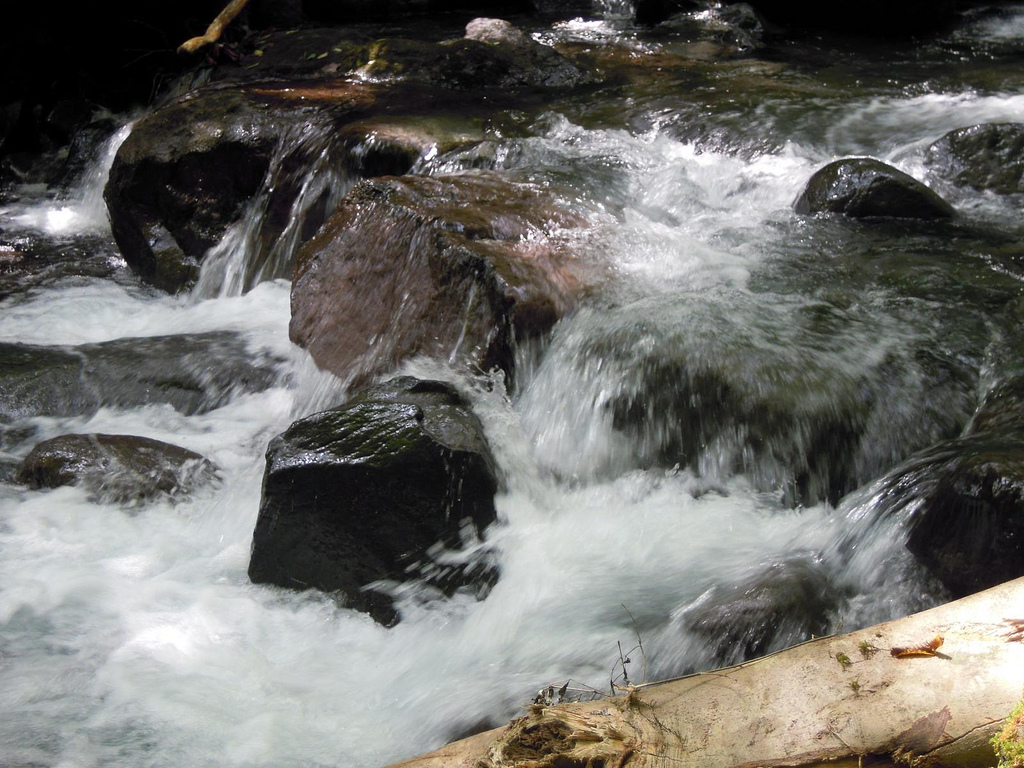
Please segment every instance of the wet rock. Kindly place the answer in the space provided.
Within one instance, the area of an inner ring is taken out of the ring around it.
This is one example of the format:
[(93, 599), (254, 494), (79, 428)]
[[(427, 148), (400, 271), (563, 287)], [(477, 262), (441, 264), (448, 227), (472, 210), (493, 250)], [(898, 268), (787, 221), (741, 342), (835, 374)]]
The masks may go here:
[(72, 277), (118, 278), (127, 274), (123, 261), (108, 238), (86, 234), (56, 240), (44, 237), (38, 238), (29, 236), (19, 237), (11, 243), (0, 240), (0, 301), (56, 280)]
[(72, 189), (83, 181), (87, 172), (92, 169), (105, 144), (121, 126), (121, 122), (111, 115), (100, 115), (84, 126), (76, 130), (71, 139), (64, 165), (61, 183), (65, 189)]
[(464, 398), (448, 384), (402, 377), (366, 390), (343, 406), (304, 418), (273, 440), (268, 448), (261, 506), (254, 533), (249, 575), (253, 583), (269, 583), (296, 589), (314, 588), (342, 592), (350, 606), (370, 613), (377, 621), (390, 624), (396, 617), (390, 596), (366, 587), (380, 580), (405, 580), (411, 567), (423, 571), (423, 562), (432, 560), (428, 551), (440, 541), (447, 546), (458, 545), (461, 528), (468, 523), (477, 534), (495, 519), (494, 496), (498, 487), (493, 462), (480, 425)]
[(1015, 375), (1002, 380), (988, 391), (966, 430), (967, 435), (985, 434), (985, 433), (1011, 437), (1016, 434), (1024, 434), (1024, 375)]
[(238, 219), (248, 201), (254, 196), (266, 175), (281, 129), (271, 113), (240, 92), (230, 91), (182, 99), (141, 119), (119, 149), (104, 192), (114, 237), (129, 266), (149, 283), (172, 292), (188, 287), (197, 279), (199, 263), (206, 251), (219, 242), (229, 225)]
[(908, 514), (909, 532), (907, 547), (924, 566), (957, 598), (1024, 575), (1024, 442), (1017, 437), (1006, 439), (984, 433), (940, 443), (916, 455), (881, 481), (881, 514)]
[(912, 177), (880, 161), (869, 158), (848, 158), (830, 163), (815, 173), (794, 204), (794, 209), (800, 214), (839, 213), (855, 218), (876, 217), (927, 219), (951, 218), (955, 210), (933, 191)]
[(863, 347), (865, 340), (882, 334), (874, 318), (824, 303), (803, 304), (779, 297), (710, 292), (705, 296), (686, 294), (642, 301), (600, 316), (600, 327), (572, 337), (568, 348), (557, 352), (572, 362), (559, 373), (574, 399), (605, 409), (612, 430), (627, 439), (628, 450), (609, 469), (682, 465), (717, 481), (742, 471), (760, 490), (780, 492), (786, 504), (837, 503), (841, 497), (928, 445), (959, 434), (976, 404), (977, 371), (957, 357), (937, 355), (925, 346), (883, 343)]
[(531, 187), (511, 183), (490, 172), (446, 177), (414, 176), (368, 180), (356, 185), (318, 235), (299, 252), (292, 289), (291, 340), (309, 350), (318, 365), (345, 379), (364, 380), (418, 354), (490, 370), (495, 365), (511, 372), (513, 340), (543, 334), (603, 278), (598, 268), (584, 263), (556, 230), (584, 225), (582, 213)]
[(957, 185), (1004, 194), (1024, 193), (1024, 123), (1001, 123), (997, 124), (981, 124), (959, 129), (948, 133), (929, 147), (926, 158), (930, 167), (943, 178)]
[(709, 661), (718, 667), (742, 662), (828, 632), (831, 617), (839, 606), (836, 591), (821, 568), (808, 559), (795, 558), (787, 562), (775, 563), (737, 584), (715, 587), (682, 612), (679, 618), (684, 629), (714, 650)]
[(105, 192), (114, 237), (129, 266), (147, 282), (174, 293), (195, 283), (202, 263), (234, 224), (245, 218), (250, 251), (242, 286), (245, 290), (261, 280), (291, 276), (295, 248), (317, 231), (336, 201), (358, 176), (406, 172), (427, 149), (443, 151), (479, 138), (479, 128), (466, 134), (467, 119), (424, 117), (425, 110), (443, 108), (425, 92), (378, 105), (379, 88), (351, 80), (322, 80), (287, 84), (212, 86), (165, 106), (139, 122), (118, 151)]
[(230, 333), (217, 332), (190, 336), (173, 336), (124, 339), (75, 347), (53, 347), (7, 343), (0, 344), (0, 423), (38, 415), (63, 417), (93, 414), (102, 406), (129, 407), (165, 403), (186, 414), (202, 413), (221, 406), (239, 393), (260, 391), (272, 385), (277, 377), (273, 361), (267, 358), (253, 362), (243, 340)]
[(131, 506), (138, 505), (162, 496), (178, 501), (202, 486), (213, 482), (217, 476), (217, 467), (198, 453), (164, 442), (132, 435), (70, 434), (50, 439), (35, 446), (20, 466), (16, 480), (33, 488), (54, 488), (66, 485), (84, 485), (93, 500)]

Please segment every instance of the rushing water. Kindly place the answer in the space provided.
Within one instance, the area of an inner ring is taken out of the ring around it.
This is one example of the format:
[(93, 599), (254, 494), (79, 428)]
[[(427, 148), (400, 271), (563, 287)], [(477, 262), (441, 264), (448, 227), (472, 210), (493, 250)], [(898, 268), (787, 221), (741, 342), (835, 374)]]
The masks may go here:
[[(610, 94), (607, 113), (570, 98), (534, 120), (520, 138), (497, 138), (488, 151), (424, 158), (420, 171), (439, 174), (487, 164), (584, 201), (596, 211), (593, 230), (580, 245), (613, 265), (618, 283), (605, 301), (564, 320), (546, 343), (519, 351), (523, 377), (515, 392), (480, 385), (429, 363), (409, 364), (410, 371), (453, 379), (472, 396), (508, 482), (486, 543), (502, 573), (483, 602), (462, 594), (442, 601), (414, 583), (397, 590), (404, 621), (389, 630), (323, 596), (249, 584), (246, 571), (267, 442), (294, 419), (340, 401), (345, 393), (288, 341), (289, 285), (280, 278), (256, 283), (262, 267), (244, 264), (252, 230), (236, 229), (219, 248), (193, 296), (169, 297), (138, 284), (122, 267), (115, 280), (78, 277), (48, 281), (0, 303), (0, 341), (73, 346), (121, 338), (227, 331), (240, 335), (252, 356), (275, 361), (276, 385), (189, 417), (168, 406), (102, 409), (90, 417), (31, 417), (4, 429), (2, 451), (13, 462), (42, 439), (69, 432), (128, 433), (161, 439), (198, 451), (222, 468), (222, 483), (178, 504), (166, 501), (131, 510), (91, 502), (80, 488), (33, 492), (0, 484), (0, 764), (7, 766), (336, 766), (369, 768), (425, 751), (461, 733), (510, 718), (542, 686), (568, 678), (605, 690), (621, 643), (644, 639), (647, 678), (653, 680), (911, 612), (945, 598), (904, 551), (899, 519), (876, 520), (872, 481), (916, 449), (957, 432), (998, 366), (991, 353), (999, 307), (1019, 291), (1015, 255), (999, 249), (1021, 235), (1018, 201), (947, 189), (963, 216), (956, 228), (882, 227), (798, 217), (790, 205), (813, 170), (836, 155), (870, 153), (925, 179), (924, 148), (948, 130), (982, 121), (1024, 121), (1024, 97), (999, 55), (1024, 48), (1024, 12), (983, 17), (916, 56), (882, 49), (875, 59), (836, 49), (820, 72), (800, 72), (776, 91), (749, 84), (724, 101), (710, 95), (699, 110), (686, 93), (647, 86)], [(106, 238), (96, 179), (87, 191), (65, 200), (23, 198), (0, 209), (4, 237), (60, 243), (80, 236)], [(673, 387), (696, 370), (727, 382), (734, 411), (704, 417), (696, 446), (681, 433)], [(651, 47), (681, 45), (687, 28), (650, 38), (619, 23), (569, 22), (544, 33), (561, 39)], [(854, 421), (860, 438), (825, 471), (800, 459)], [(351, 181), (333, 171), (326, 148), (308, 180), (308, 197), (343, 193)]]

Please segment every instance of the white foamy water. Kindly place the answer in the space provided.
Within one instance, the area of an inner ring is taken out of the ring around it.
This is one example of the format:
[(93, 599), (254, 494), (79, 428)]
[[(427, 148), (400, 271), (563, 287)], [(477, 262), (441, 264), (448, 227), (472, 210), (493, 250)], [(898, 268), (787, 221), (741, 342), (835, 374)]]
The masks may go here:
[[(847, 267), (840, 237), (822, 242), (790, 207), (811, 172), (834, 156), (853, 152), (884, 157), (921, 176), (923, 147), (947, 130), (984, 119), (1022, 119), (1019, 95), (934, 94), (867, 99), (814, 111), (779, 151), (742, 155), (708, 151), (655, 130), (645, 135), (582, 127), (560, 114), (549, 114), (533, 136), (502, 143), (499, 166), (595, 210), (594, 231), (580, 246), (609, 267), (617, 282), (608, 299), (557, 326), (550, 342), (523, 354), (523, 378), (514, 394), (478, 386), (434, 365), (410, 363), (411, 372), (450, 378), (468, 391), (508, 482), (486, 541), (502, 576), (483, 602), (462, 594), (443, 600), (415, 582), (396, 589), (403, 620), (390, 630), (322, 595), (249, 584), (246, 572), (267, 443), (296, 418), (340, 402), (345, 393), (288, 341), (289, 284), (271, 279), (242, 295), (244, 236), (226, 243), (195, 297), (170, 297), (134, 284), (81, 279), (50, 284), (0, 305), (0, 341), (70, 346), (118, 339), (226, 331), (240, 335), (254, 355), (270, 352), (280, 375), (273, 387), (188, 417), (167, 406), (101, 410), (91, 416), (27, 418), (4, 437), (9, 458), (21, 458), (37, 441), (68, 432), (136, 433), (197, 450), (221, 467), (221, 482), (180, 503), (163, 501), (132, 510), (92, 502), (81, 488), (37, 492), (0, 484), (0, 763), (11, 768), (288, 767), (370, 768), (411, 756), (483, 725), (498, 725), (521, 710), (541, 686), (570, 679), (604, 690), (622, 644), (644, 635), (649, 680), (709, 666), (723, 657), (696, 618), (728, 635), (731, 600), (784, 573), (812, 580), (824, 604), (815, 632), (852, 628), (924, 608), (943, 597), (902, 548), (901, 519), (877, 520), (871, 486), (841, 503), (792, 508), (745, 469), (744, 444), (709, 446), (696, 468), (657, 462), (651, 449), (614, 425), (614, 398), (640, 391), (639, 365), (660, 348), (730, 365), (733, 381), (750, 385), (763, 370), (781, 377), (770, 385), (854, 396), (884, 362), (905, 392), (871, 413), (897, 442), (913, 431), (904, 402), (925, 400), (927, 381), (906, 350), (915, 344), (952, 342), (932, 317), (949, 313), (933, 299), (894, 294), (889, 284), (847, 287), (840, 270), (869, 272), (874, 251)], [(785, 249), (817, 248), (837, 263), (834, 283), (773, 292), (757, 287)], [(64, 203), (9, 213), (17, 226), (53, 236), (92, 227), (96, 216), (58, 223)], [(768, 642), (770, 648), (805, 639), (812, 630), (799, 622)], [(464, 169), (459, 157), (424, 163), (431, 174)], [(310, 197), (340, 181), (322, 167)], [(834, 314), (817, 314), (831, 288), (841, 293)], [(615, 33), (602, 25), (597, 40)]]

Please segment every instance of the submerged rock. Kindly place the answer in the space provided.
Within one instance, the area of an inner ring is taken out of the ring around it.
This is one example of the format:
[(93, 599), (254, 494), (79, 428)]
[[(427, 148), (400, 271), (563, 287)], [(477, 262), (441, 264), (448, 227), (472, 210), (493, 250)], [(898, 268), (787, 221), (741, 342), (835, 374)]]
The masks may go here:
[(410, 176), (363, 181), (346, 197), (320, 233), (299, 252), (292, 289), (291, 340), (309, 350), (317, 364), (343, 378), (363, 380), (415, 355), (426, 355), (488, 370), (495, 366), (511, 372), (513, 340), (543, 334), (603, 277), (599, 269), (584, 262), (557, 231), (584, 225), (584, 215), (543, 191), (506, 181), (492, 172), (443, 177)]
[(1024, 575), (1024, 440), (994, 437), (987, 433), (979, 433), (969, 437), (942, 442), (916, 455), (881, 481), (883, 514), (907, 513), (909, 529), (907, 548), (948, 589), (955, 599)]
[(1003, 194), (1024, 193), (1024, 123), (1000, 123), (975, 125), (949, 132), (929, 147), (926, 158), (930, 167), (942, 177), (955, 184)]
[(840, 213), (855, 218), (880, 217), (926, 219), (940, 219), (953, 217), (955, 210), (937, 194), (919, 181), (891, 166), (872, 158), (847, 158), (829, 163), (813, 175), (804, 190), (794, 203), (794, 209), (800, 214), (827, 213)]
[(84, 485), (94, 500), (127, 505), (137, 505), (161, 496), (178, 499), (215, 480), (218, 471), (214, 464), (199, 454), (168, 443), (134, 435), (70, 434), (47, 440), (35, 446), (20, 466), (16, 480), (33, 488), (54, 488), (66, 485)]
[(814, 636), (827, 633), (832, 615), (838, 607), (837, 592), (822, 569), (809, 559), (794, 558), (789, 561), (772, 564), (760, 572), (735, 585), (715, 587), (678, 615), (682, 628), (701, 640), (704, 647), (714, 649), (709, 660), (717, 667), (739, 663), (788, 646)]
[(253, 537), (249, 576), (254, 583), (269, 583), (296, 589), (314, 588), (343, 594), (351, 607), (368, 612), (382, 624), (394, 621), (397, 616), (389, 596), (366, 587), (382, 580), (405, 580), (411, 571), (424, 573), (434, 545), (458, 546), (463, 526), (469, 524), (477, 535), (495, 519), (494, 496), (498, 488), (494, 465), (480, 424), (464, 398), (449, 384), (404, 377), (368, 389), (344, 405), (300, 420), (269, 444), (261, 505)]
[[(758, 489), (781, 491), (787, 504), (833, 503), (917, 450), (960, 433), (976, 402), (977, 371), (960, 356), (935, 354), (929, 344), (886, 338), (887, 328), (876, 315), (823, 302), (805, 302), (777, 295), (711, 290), (702, 294), (686, 293), (646, 299), (608, 313), (582, 312), (555, 339), (551, 352), (568, 364), (543, 370), (534, 387), (562, 387), (569, 393), (562, 406), (588, 420), (606, 413), (611, 449), (602, 443), (572, 446), (569, 460), (555, 460), (556, 471), (576, 474), (581, 468), (572, 457), (593, 449), (593, 461), (608, 455), (607, 471), (620, 472), (627, 468), (682, 465), (716, 481), (743, 471)], [(557, 382), (545, 378), (557, 370)]]
[(0, 422), (9, 422), (32, 416), (76, 416), (93, 414), (102, 406), (129, 407), (165, 403), (186, 414), (201, 413), (222, 406), (238, 393), (261, 391), (272, 385), (278, 376), (272, 360), (266, 359), (253, 363), (243, 340), (231, 333), (216, 332), (197, 335), (130, 338), (74, 347), (42, 346), (0, 342)]

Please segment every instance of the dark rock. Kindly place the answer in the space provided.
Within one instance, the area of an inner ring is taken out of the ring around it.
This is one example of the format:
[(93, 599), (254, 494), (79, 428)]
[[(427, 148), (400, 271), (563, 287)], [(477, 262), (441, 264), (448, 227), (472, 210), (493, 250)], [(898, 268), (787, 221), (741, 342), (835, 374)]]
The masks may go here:
[(190, 286), (198, 276), (199, 262), (207, 250), (219, 242), (230, 224), (236, 221), (263, 181), (281, 130), (270, 112), (240, 92), (230, 91), (182, 99), (139, 120), (117, 153), (104, 194), (108, 206), (113, 234), (129, 266), (149, 283), (172, 292)]
[(70, 142), (63, 170), (62, 186), (67, 190), (84, 181), (86, 172), (92, 169), (105, 144), (121, 126), (121, 122), (112, 116), (106, 116), (95, 119), (76, 131)]
[(956, 19), (957, 0), (864, 0), (856, 5), (829, 3), (795, 3), (790, 0), (750, 0), (750, 4), (769, 21), (797, 29), (824, 30), (876, 37), (906, 36), (934, 31)]
[(718, 667), (739, 663), (828, 632), (831, 619), (838, 606), (837, 593), (820, 567), (809, 559), (794, 558), (790, 561), (775, 563), (738, 584), (714, 588), (681, 613), (682, 626), (714, 650), (709, 661)]
[(879, 217), (930, 219), (951, 218), (954, 214), (953, 208), (933, 191), (912, 177), (878, 160), (867, 158), (848, 158), (830, 163), (815, 173), (794, 204), (795, 211), (802, 214), (825, 213), (840, 213), (854, 218)]
[(244, 267), (243, 288), (248, 289), (261, 280), (291, 276), (294, 250), (321, 226), (332, 202), (347, 190), (353, 177), (386, 173), (404, 174), (430, 147), (442, 152), (481, 137), (479, 128), (467, 135), (462, 129), (472, 119), (424, 117), (423, 111), (443, 103), (424, 93), (414, 94), (400, 105), (377, 105), (377, 89), (349, 79), (254, 86), (212, 86), (160, 109), (138, 123), (117, 153), (105, 192), (114, 236), (129, 266), (149, 283), (174, 293), (195, 283), (203, 260), (233, 224), (245, 216), (252, 255)]
[(171, 444), (139, 436), (95, 434), (70, 434), (51, 439), (36, 445), (25, 459), (18, 472), (17, 481), (33, 488), (54, 488), (66, 485), (84, 485), (94, 500), (133, 506), (163, 496), (178, 500), (214, 480), (217, 475), (217, 467), (199, 454)]
[(243, 340), (230, 333), (217, 332), (187, 336), (142, 337), (71, 347), (54, 347), (0, 343), (0, 423), (37, 415), (62, 417), (93, 414), (102, 406), (135, 407), (153, 403), (166, 403), (186, 414), (201, 413), (222, 406), (238, 393), (260, 391), (272, 385), (277, 375), (271, 360), (265, 359), (254, 364)]
[(982, 433), (969, 437), (942, 442), (918, 454), (881, 481), (880, 514), (909, 514), (907, 548), (950, 592), (955, 599), (1024, 575), (1024, 442), (1018, 438), (1002, 439)]
[(503, 14), (527, 13), (533, 10), (533, 3), (526, 0), (514, 0), (510, 2), (490, 2), (455, 0), (304, 0), (303, 7), (309, 18), (316, 22), (336, 24), (377, 20), (393, 20), (398, 17), (445, 13), (490, 11)]
[(467, 520), (478, 533), (495, 519), (494, 496), (498, 487), (494, 467), (481, 427), (465, 400), (448, 384), (402, 377), (366, 390), (345, 405), (300, 420), (269, 444), (262, 500), (254, 535), (249, 575), (253, 583), (269, 583), (296, 589), (314, 588), (342, 592), (350, 606), (368, 612), (384, 624), (396, 619), (390, 597), (365, 587), (381, 580), (404, 580), (410, 567), (421, 568), (430, 548), (440, 542), (457, 545), (461, 528)]
[(981, 124), (959, 129), (948, 133), (929, 147), (926, 158), (931, 168), (946, 180), (958, 185), (1005, 194), (1024, 192), (1024, 124), (1016, 123)]
[(363, 181), (353, 189), (318, 235), (299, 252), (292, 289), (291, 340), (309, 350), (317, 364), (343, 378), (363, 380), (415, 355), (425, 355), (488, 369), (497, 365), (510, 372), (513, 340), (543, 334), (603, 277), (597, 268), (585, 264), (551, 233), (553, 229), (582, 226), (584, 217), (545, 193), (503, 180), (493, 173), (440, 177), (411, 176)]

